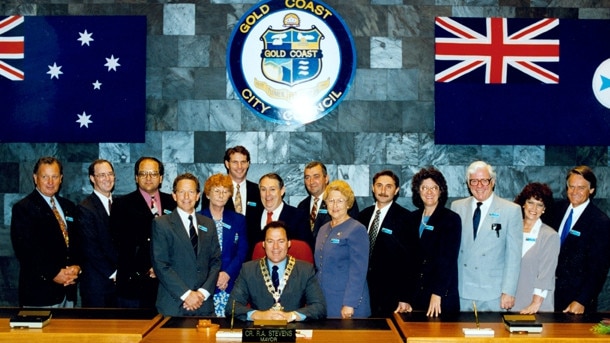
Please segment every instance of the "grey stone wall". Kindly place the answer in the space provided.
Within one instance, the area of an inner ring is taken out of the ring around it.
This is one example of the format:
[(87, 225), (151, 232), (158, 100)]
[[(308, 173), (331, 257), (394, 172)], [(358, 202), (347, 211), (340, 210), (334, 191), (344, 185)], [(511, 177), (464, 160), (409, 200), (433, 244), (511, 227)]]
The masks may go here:
[[(356, 79), (347, 99), (334, 111), (323, 119), (298, 128), (290, 128), (267, 122), (248, 112), (232, 92), (225, 70), (225, 52), (233, 25), (256, 0), (173, 1), (129, 0), (47, 1), (7, 0), (0, 4), (0, 15), (146, 15), (148, 20), (146, 142), (137, 144), (115, 143), (83, 144), (0, 143), (0, 243), (0, 305), (16, 305), (17, 268), (9, 237), (11, 205), (33, 189), (31, 176), (34, 161), (42, 155), (54, 155), (64, 163), (64, 182), (61, 193), (77, 203), (92, 191), (85, 173), (87, 166), (95, 158), (104, 158), (113, 162), (117, 175), (116, 195), (134, 191), (133, 164), (140, 156), (151, 155), (160, 158), (166, 166), (164, 190), (169, 192), (172, 179), (179, 173), (190, 171), (204, 180), (213, 173), (224, 172), (222, 158), (226, 148), (239, 144), (248, 147), (253, 157), (248, 179), (255, 181), (266, 172), (275, 171), (284, 177), (287, 185), (286, 200), (295, 206), (306, 194), (302, 181), (303, 164), (315, 158), (328, 164), (332, 178), (346, 179), (354, 188), (360, 209), (372, 204), (370, 185), (372, 175), (387, 167), (401, 175), (400, 203), (411, 209), (410, 177), (423, 166), (433, 165), (439, 168), (448, 180), (450, 197), (457, 198), (469, 195), (464, 180), (465, 167), (474, 160), (483, 159), (496, 166), (498, 174), (496, 193), (511, 200), (527, 182), (536, 181), (549, 183), (558, 199), (565, 195), (564, 174), (573, 165), (586, 164), (593, 167), (600, 181), (595, 202), (610, 214), (610, 173), (607, 147), (573, 146), (540, 146), (434, 145), (433, 27), (435, 16), (463, 16), (542, 17), (610, 19), (610, 0), (326, 0), (345, 19), (355, 39), (358, 57)], [(601, 309), (610, 309), (610, 288), (602, 296)]]

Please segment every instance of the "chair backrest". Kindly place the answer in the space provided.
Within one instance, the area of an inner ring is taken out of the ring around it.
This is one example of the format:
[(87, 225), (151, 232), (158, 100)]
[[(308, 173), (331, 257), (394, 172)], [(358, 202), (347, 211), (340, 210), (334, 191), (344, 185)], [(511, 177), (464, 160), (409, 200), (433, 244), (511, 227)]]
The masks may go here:
[[(312, 251), (310, 247), (306, 242), (299, 240), (291, 240), (291, 245), (287, 253), (297, 259), (309, 262), (313, 264), (314, 260)], [(252, 260), (261, 258), (265, 256), (265, 252), (262, 246), (262, 242), (259, 242), (255, 245), (252, 256)]]

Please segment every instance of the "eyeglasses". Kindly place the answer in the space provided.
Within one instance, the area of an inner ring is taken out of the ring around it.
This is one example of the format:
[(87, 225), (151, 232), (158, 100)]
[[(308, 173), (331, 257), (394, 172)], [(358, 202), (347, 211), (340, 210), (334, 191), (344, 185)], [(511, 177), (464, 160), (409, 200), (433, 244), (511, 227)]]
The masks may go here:
[(115, 176), (114, 172), (109, 172), (107, 173), (102, 173), (94, 174), (94, 176), (101, 179), (106, 178), (113, 178)]
[(343, 205), (346, 201), (345, 199), (339, 198), (337, 199), (328, 199), (327, 202), (332, 205), (336, 204), (339, 205)]
[(468, 182), (470, 186), (476, 186), (479, 184), (483, 186), (488, 186), (490, 183), (492, 179), (490, 178), (488, 179), (470, 179)]
[(421, 186), (420, 188), (420, 192), (425, 192), (430, 191), (435, 192), (439, 191), (439, 187), (437, 186)]
[(150, 177), (154, 179), (154, 178), (158, 178), (160, 175), (160, 173), (156, 171), (142, 171), (138, 172), (138, 177), (143, 178)]
[(219, 195), (224, 195), (222, 196), (229, 194), (229, 190), (217, 188), (212, 190), (213, 193), (218, 196)]

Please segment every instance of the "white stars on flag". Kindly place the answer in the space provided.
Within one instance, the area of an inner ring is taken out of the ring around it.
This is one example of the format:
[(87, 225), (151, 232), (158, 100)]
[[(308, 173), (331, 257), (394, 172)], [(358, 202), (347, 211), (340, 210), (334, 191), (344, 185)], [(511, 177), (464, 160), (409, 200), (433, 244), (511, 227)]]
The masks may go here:
[[(80, 42), (82, 47), (83, 45), (91, 46), (91, 44), (94, 40), (92, 37), (93, 33), (85, 29), (83, 32), (79, 32), (79, 38), (75, 40)], [(80, 124), (80, 128), (84, 127), (89, 129), (89, 124), (94, 123), (91, 119), (92, 115), (83, 111), (82, 114), (77, 114), (78, 118), (76, 121), (76, 123)], [(104, 66), (108, 68), (107, 72), (113, 71), (117, 72), (117, 67), (122, 65), (118, 63), (119, 58), (111, 54), (110, 58), (105, 58), (106, 62)], [(65, 74), (61, 71), (62, 65), (58, 66), (55, 61), (52, 66), (50, 65), (48, 66), (49, 70), (47, 72), (52, 80), (54, 78), (59, 79), (60, 75)], [(97, 78), (91, 85), (93, 86), (93, 90), (101, 90), (102, 83)]]
[(80, 38), (76, 39), (81, 42), (81, 46), (85, 45), (90, 46), (90, 42), (95, 40), (92, 37), (92, 33), (88, 33), (86, 29), (85, 28), (84, 32), (79, 32)]
[(46, 73), (51, 75), (50, 77), (51, 79), (55, 78), (59, 79), (59, 75), (64, 73), (61, 70), (62, 66), (57, 66), (56, 62), (54, 62), (53, 66), (47, 66), (49, 67), (49, 71)]
[(108, 67), (108, 71), (112, 70), (116, 71), (116, 67), (120, 66), (120, 64), (118, 62), (119, 58), (115, 58), (112, 54), (110, 58), (106, 58), (107, 63), (103, 65), (107, 67)]
[(77, 115), (79, 119), (75, 121), (80, 124), (79, 128), (85, 126), (87, 129), (89, 124), (94, 122), (90, 120), (91, 115), (87, 115), (85, 111), (84, 110), (82, 114), (77, 114)]

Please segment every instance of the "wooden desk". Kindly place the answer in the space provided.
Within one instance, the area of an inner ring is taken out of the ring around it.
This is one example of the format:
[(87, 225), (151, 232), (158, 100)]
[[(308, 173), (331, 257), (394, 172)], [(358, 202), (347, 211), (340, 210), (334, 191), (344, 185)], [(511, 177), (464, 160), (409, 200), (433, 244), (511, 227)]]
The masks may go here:
[[(297, 342), (309, 342), (332, 343), (348, 342), (353, 343), (368, 343), (373, 342), (404, 343), (396, 327), (390, 319), (355, 319), (351, 320), (327, 319), (327, 320), (293, 323), (287, 326), (299, 330), (313, 330), (313, 337), (309, 339), (297, 337)], [(216, 342), (221, 343), (240, 342), (241, 339), (232, 340), (228, 339), (216, 339), (196, 330), (197, 319), (191, 318), (167, 318), (143, 339), (142, 343), (164, 343), (187, 342)], [(214, 323), (220, 324), (222, 330), (230, 327), (230, 322), (223, 318), (211, 318)], [(234, 329), (239, 329), (252, 326), (250, 322), (242, 322), (236, 320)]]
[(142, 338), (161, 322), (163, 317), (148, 311), (142, 316), (142, 312), (125, 310), (111, 311), (86, 310), (82, 309), (74, 311), (58, 310), (52, 309), (53, 316), (50, 323), (42, 329), (10, 329), (9, 320), (10, 315), (0, 318), (0, 342), (22, 343), (43, 342), (81, 343), (85, 342), (98, 343), (132, 343), (141, 342)]
[(465, 337), (461, 328), (475, 328), (474, 313), (463, 313), (447, 318), (427, 318), (424, 313), (415, 312), (408, 314), (395, 314), (394, 319), (398, 327), (406, 338), (408, 343), (415, 342), (419, 343), (448, 342), (475, 342), (479, 343), (490, 342), (522, 343), (529, 342), (575, 342), (610, 342), (610, 335), (596, 335), (589, 330), (605, 316), (610, 317), (610, 314), (573, 315), (560, 313), (537, 314), (537, 320), (543, 323), (542, 334), (521, 334), (511, 333), (506, 330), (502, 321), (502, 313), (479, 313), (481, 328), (493, 328), (495, 337)]

